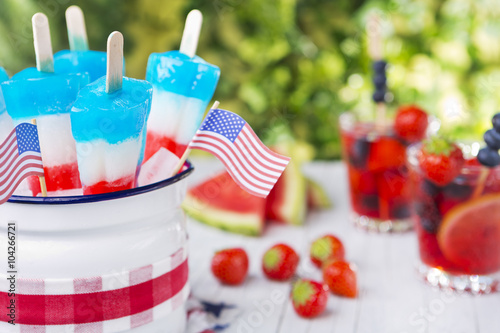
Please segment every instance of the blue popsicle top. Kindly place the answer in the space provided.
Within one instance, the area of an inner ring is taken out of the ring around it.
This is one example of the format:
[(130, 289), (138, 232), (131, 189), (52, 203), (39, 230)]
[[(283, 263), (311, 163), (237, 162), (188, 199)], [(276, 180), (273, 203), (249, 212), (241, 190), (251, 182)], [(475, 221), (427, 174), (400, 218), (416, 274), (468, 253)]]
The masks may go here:
[[(5, 104), (1, 88), (0, 89), (0, 114), (3, 114), (6, 110)], [(0, 68), (0, 83), (1, 83), (8, 80), (9, 78), (5, 70), (1, 67)]]
[(90, 76), (90, 82), (92, 82), (107, 74), (106, 73), (106, 67), (107, 57), (106, 52), (96, 51), (88, 50), (90, 51), (77, 51), (64, 50), (57, 52), (54, 56), (54, 69), (56, 73), (88, 73)]
[(0, 67), (0, 83), (9, 79), (8, 75), (4, 68)]
[(190, 58), (186, 55), (177, 51), (170, 51), (163, 53), (153, 53), (149, 56), (147, 68), (146, 80), (152, 83), (156, 88), (160, 87), (167, 91), (179, 94), (184, 96), (197, 98), (208, 102), (212, 98), (220, 76), (220, 70), (218, 67), (208, 63), (201, 58), (197, 56)]
[(60, 74), (41, 72), (34, 68), (28, 68), (13, 76), (10, 80), (0, 83), (9, 115), (15, 120), (17, 119), (32, 118), (42, 115), (58, 114), (70, 112), (71, 106), (82, 86), (88, 84), (89, 78), (87, 74)]
[(106, 77), (101, 77), (100, 79), (88, 85), (80, 91), (71, 111), (71, 120), (73, 136), (77, 142), (88, 142), (98, 139), (102, 139), (111, 144), (116, 144), (131, 138), (137, 138), (143, 131), (146, 125), (151, 106), (152, 94), (152, 85), (146, 81), (123, 77), (122, 89), (108, 95), (105, 90), (106, 81)]

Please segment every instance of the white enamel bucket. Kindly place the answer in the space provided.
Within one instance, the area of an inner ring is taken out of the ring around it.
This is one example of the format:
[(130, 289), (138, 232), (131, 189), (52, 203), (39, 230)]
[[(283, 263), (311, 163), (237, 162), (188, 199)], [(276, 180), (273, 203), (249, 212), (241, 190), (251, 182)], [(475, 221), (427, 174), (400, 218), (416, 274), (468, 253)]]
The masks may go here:
[[(183, 332), (186, 324), (185, 302), (189, 293), (187, 261), (187, 238), (184, 213), (180, 207), (186, 192), (186, 177), (194, 170), (190, 167), (176, 176), (155, 184), (126, 191), (90, 196), (39, 198), (14, 196), (6, 203), (0, 206), (0, 309), (0, 332), (155, 332)], [(15, 298), (8, 290), (15, 286)], [(15, 325), (9, 324), (8, 320), (14, 320)], [(13, 301), (16, 306), (12, 312)], [(9, 267), (9, 259), (13, 265)]]

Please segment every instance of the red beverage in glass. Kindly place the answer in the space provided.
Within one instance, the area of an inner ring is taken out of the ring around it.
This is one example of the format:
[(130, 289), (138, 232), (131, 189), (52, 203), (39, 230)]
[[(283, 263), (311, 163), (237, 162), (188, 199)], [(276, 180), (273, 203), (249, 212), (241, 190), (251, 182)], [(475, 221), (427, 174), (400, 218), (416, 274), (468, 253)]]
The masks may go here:
[(392, 124), (381, 127), (371, 123), (357, 121), (352, 113), (347, 113), (340, 116), (341, 136), (343, 155), (348, 171), (353, 220), (359, 227), (381, 231), (404, 231), (411, 228), (411, 191), (408, 180), (408, 170), (406, 166), (406, 150), (408, 143), (395, 136)]
[[(415, 227), (417, 233), (422, 264), (420, 272), (428, 283), (436, 286), (475, 293), (488, 293), (498, 289), (500, 266), (500, 167), (488, 169), (480, 165), (475, 158), (468, 159), (460, 174), (447, 184), (439, 186), (424, 176), (419, 167), (417, 157), (421, 147), (417, 145), (408, 149), (408, 163), (414, 197)], [(465, 146), (467, 151), (471, 151), (470, 146)]]

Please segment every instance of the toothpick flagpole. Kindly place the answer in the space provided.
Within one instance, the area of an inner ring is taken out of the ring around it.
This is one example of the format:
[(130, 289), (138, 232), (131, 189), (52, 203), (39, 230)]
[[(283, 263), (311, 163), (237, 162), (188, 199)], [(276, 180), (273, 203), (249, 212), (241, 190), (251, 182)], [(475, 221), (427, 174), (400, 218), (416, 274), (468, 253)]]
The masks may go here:
[(107, 43), (107, 64), (106, 87), (106, 93), (111, 94), (121, 89), (122, 88), (123, 74), (123, 36), (120, 32), (116, 31), (109, 35)]
[(180, 47), (179, 51), (184, 54), (185, 54), (191, 58), (195, 56), (202, 24), (203, 17), (201, 12), (195, 9), (190, 12), (187, 16), (182, 38)]
[(51, 42), (49, 24), (48, 19), (46, 15), (42, 13), (36, 13), (32, 18), (33, 33), (34, 41), (34, 45), (36, 57), (36, 61), (37, 69), (42, 72), (54, 72), (54, 67), (53, 54)]
[[(381, 28), (380, 18), (378, 14), (374, 13), (369, 15), (366, 27), (367, 31), (368, 43), (368, 50), (370, 57), (374, 62), (377, 61), (383, 60), (383, 41), (382, 37)], [(386, 106), (384, 102), (377, 102), (376, 107), (376, 123), (379, 128), (384, 128), (386, 117)]]
[[(178, 162), (171, 175), (171, 177), (175, 176), (181, 169), (184, 165), (192, 149), (191, 149), (188, 147), (185, 151), (182, 156)], [(211, 106), (211, 110), (217, 109), (220, 103), (218, 102), (220, 101), (215, 101), (212, 107)]]
[[(44, 176), (38, 176), (41, 190), (41, 193), (42, 197), (46, 197), (48, 196), (47, 191), (46, 183), (45, 178)], [(33, 119), (32, 118), (31, 123), (36, 126), (37, 124), (36, 119)], [(43, 165), (43, 160), (42, 163)]]
[(86, 29), (83, 12), (80, 7), (74, 5), (69, 7), (68, 7), (65, 13), (68, 35), (69, 43), (71, 51), (85, 51), (89, 50)]

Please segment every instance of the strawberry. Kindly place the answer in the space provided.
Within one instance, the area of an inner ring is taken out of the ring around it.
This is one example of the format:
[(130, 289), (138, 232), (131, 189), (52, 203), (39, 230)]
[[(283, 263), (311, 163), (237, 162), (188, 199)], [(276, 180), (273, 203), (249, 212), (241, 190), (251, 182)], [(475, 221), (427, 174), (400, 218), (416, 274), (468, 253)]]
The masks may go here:
[(401, 106), (398, 110), (395, 120), (394, 129), (397, 136), (406, 141), (410, 143), (418, 142), (424, 138), (428, 125), (428, 118), (427, 113), (418, 107), (413, 105), (407, 106)]
[(345, 253), (344, 247), (341, 241), (336, 237), (332, 235), (326, 235), (320, 238), (319, 238), (312, 243), (310, 250), (310, 257), (312, 261), (316, 266), (321, 268), (323, 264), (328, 261), (335, 260), (343, 260)]
[(367, 169), (373, 172), (382, 171), (391, 168), (398, 168), (404, 166), (406, 162), (405, 155), (406, 157), (406, 147), (398, 138), (386, 136), (382, 136), (372, 143), (371, 148), (367, 163)]
[(465, 162), (461, 149), (455, 144), (445, 139), (438, 137), (436, 137), (431, 139), (424, 141), (420, 152), (418, 155), (419, 164), (424, 176), (437, 185), (444, 186), (454, 179), (460, 172)]
[(299, 279), (293, 284), (291, 295), (293, 306), (298, 315), (302, 317), (309, 318), (316, 317), (324, 311), (326, 307), (328, 298), (327, 287), (320, 283), (311, 280), (303, 279)]
[(233, 248), (231, 249), (227, 249), (216, 252), (212, 259), (211, 265), (211, 269), (215, 277), (222, 283), (230, 285), (236, 285), (241, 284), (247, 275), (249, 264), (247, 253), (242, 248)]
[(471, 158), (466, 160), (465, 163), (466, 166), (474, 167), (478, 167), (482, 166), (480, 162), (478, 160), (476, 156), (475, 158)]
[(348, 263), (344, 261), (333, 261), (325, 264), (323, 268), (323, 280), (327, 285), (332, 293), (336, 294), (336, 295), (354, 298), (357, 296), (357, 282), (356, 273), (352, 266)]
[(266, 276), (271, 279), (281, 281), (287, 280), (293, 276), (295, 272), (299, 262), (299, 257), (295, 251), (289, 246), (285, 244), (277, 244), (272, 247), (266, 251), (263, 257), (262, 266), (263, 271)]

